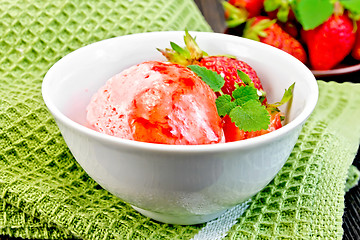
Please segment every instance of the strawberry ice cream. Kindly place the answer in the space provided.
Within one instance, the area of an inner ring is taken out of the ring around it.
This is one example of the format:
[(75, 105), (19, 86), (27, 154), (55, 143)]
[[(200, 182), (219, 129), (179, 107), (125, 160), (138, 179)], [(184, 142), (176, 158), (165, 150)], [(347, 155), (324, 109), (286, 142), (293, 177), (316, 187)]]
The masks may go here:
[(122, 138), (144, 142), (168, 144), (208, 144), (224, 142), (224, 135), (221, 124), (221, 120), (217, 112), (215, 101), (216, 97), (214, 91), (195, 74), (187, 68), (176, 64), (153, 61), (149, 61), (132, 67), (112, 77), (93, 97), (87, 108), (87, 120), (92, 128), (102, 133)]

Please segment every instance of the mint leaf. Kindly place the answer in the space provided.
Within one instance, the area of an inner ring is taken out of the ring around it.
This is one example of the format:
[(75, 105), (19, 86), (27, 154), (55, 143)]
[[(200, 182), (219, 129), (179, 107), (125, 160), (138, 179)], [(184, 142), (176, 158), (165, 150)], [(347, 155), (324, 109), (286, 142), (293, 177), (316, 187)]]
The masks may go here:
[(235, 89), (232, 94), (233, 98), (234, 98), (237, 105), (241, 105), (250, 100), (258, 100), (259, 98), (258, 94), (257, 96), (257, 89), (251, 86), (240, 86), (240, 87)]
[(360, 1), (358, 0), (340, 0), (340, 2), (344, 7), (344, 8), (349, 10), (353, 13), (355, 13), (360, 14)]
[(217, 73), (204, 67), (203, 67), (196, 65), (188, 65), (190, 66), (186, 66), (189, 68), (199, 76), (205, 83), (209, 85), (211, 89), (215, 92), (219, 92), (223, 86), (225, 82), (224, 78), (220, 75)]
[(326, 0), (302, 0), (300, 1), (294, 1), (292, 6), (297, 19), (301, 24), (304, 30), (308, 30), (313, 29), (323, 23), (332, 15), (334, 8), (332, 1)]
[(257, 131), (263, 129), (267, 129), (270, 123), (270, 117), (268, 112), (264, 106), (258, 101), (254, 100), (250, 100), (242, 105), (243, 106), (238, 106), (234, 108), (230, 111), (229, 116), (238, 128), (245, 131)]
[(270, 116), (268, 111), (265, 106), (262, 105), (259, 99), (258, 92), (248, 75), (239, 70), (237, 71), (243, 82), (248, 85), (244, 86), (239, 86), (239, 84), (235, 83), (235, 89), (232, 94), (232, 98), (230, 95), (222, 93), (221, 89), (225, 82), (223, 77), (215, 72), (204, 67), (201, 67), (197, 65), (189, 65), (188, 68), (198, 75), (205, 83), (207, 83), (214, 92), (219, 92), (220, 95), (215, 102), (219, 116), (223, 117), (227, 114), (230, 118), (240, 130), (249, 131), (257, 131), (263, 129), (267, 129), (270, 123)]
[(222, 95), (217, 98), (215, 104), (216, 102), (216, 105), (219, 116), (223, 117), (224, 116), (230, 113), (231, 110), (235, 107), (236, 107), (236, 103), (234, 102), (232, 102), (231, 96), (226, 94), (224, 95)]

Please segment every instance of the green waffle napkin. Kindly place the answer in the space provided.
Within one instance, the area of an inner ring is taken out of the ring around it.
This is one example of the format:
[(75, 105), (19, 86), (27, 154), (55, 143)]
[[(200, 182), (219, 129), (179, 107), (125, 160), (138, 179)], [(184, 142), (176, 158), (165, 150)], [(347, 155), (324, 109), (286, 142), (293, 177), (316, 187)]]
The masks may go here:
[[(127, 204), (104, 190), (89, 177), (76, 162), (67, 147), (52, 117), (43, 103), (41, 92), (41, 82), (46, 72), (55, 62), (68, 53), (90, 43), (104, 39), (132, 33), (165, 30), (183, 30), (212, 31), (192, 0), (127, 0), (69, 1), (0, 0), (0, 207), (0, 235), (33, 239), (62, 239), (66, 238), (99, 239), (205, 239), (208, 230), (221, 228), (218, 223), (192, 226), (178, 226), (159, 223), (143, 216), (135, 211)], [(360, 116), (360, 85), (348, 83), (327, 83), (319, 81), (320, 97), (318, 106), (304, 128), (292, 154), (283, 168), (272, 182), (240, 211), (245, 213), (230, 223), (222, 222), (230, 229), (218, 238), (263, 239), (274, 237), (282, 239), (342, 238), (342, 217), (344, 206), (344, 191), (347, 172), (359, 145), (360, 127), (357, 120)]]

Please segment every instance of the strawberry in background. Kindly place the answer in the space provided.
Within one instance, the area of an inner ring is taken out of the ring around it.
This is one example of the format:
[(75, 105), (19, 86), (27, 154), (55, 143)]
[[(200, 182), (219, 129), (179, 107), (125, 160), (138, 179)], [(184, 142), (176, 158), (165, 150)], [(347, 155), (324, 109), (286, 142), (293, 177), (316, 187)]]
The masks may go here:
[(248, 18), (249, 18), (260, 15), (261, 12), (263, 8), (264, 0), (229, 0), (228, 3), (238, 8), (241, 8), (246, 10), (248, 14)]
[(284, 51), (290, 54), (302, 62), (306, 64), (307, 56), (305, 50), (299, 41), (292, 37), (279, 26), (276, 22), (276, 20), (271, 20), (270, 18), (262, 16), (258, 16), (253, 18), (248, 21), (246, 25), (244, 30), (243, 37), (259, 41), (275, 47)]
[(227, 1), (223, 1), (222, 3), (223, 5), (226, 22), (229, 27), (235, 27), (243, 23), (249, 18), (260, 15), (263, 9), (264, 0), (231, 0)]
[(349, 17), (338, 1), (335, 5), (334, 13), (323, 23), (314, 29), (308, 30), (302, 30), (302, 35), (304, 40), (308, 47), (310, 64), (314, 70), (329, 70), (333, 68), (338, 64), (352, 51), (355, 41), (355, 34), (353, 21)]
[(356, 35), (355, 43), (351, 53), (353, 58), (357, 60), (360, 60), (360, 29), (359, 31), (360, 25), (360, 20), (357, 20), (356, 25), (357, 30)]
[[(243, 37), (262, 42), (280, 49), (292, 55), (304, 63), (306, 63), (307, 59), (306, 53), (301, 43), (292, 36), (297, 36), (297, 30), (289, 20), (288, 22), (288, 15), (292, 21), (295, 18), (289, 4), (282, 3), (280, 4), (279, 0), (260, 0), (230, 0), (227, 2), (222, 2), (225, 10), (225, 17), (227, 20), (228, 27), (235, 27), (245, 22), (246, 22), (246, 25), (242, 35)], [(277, 19), (272, 20), (268, 17), (259, 15), (264, 11), (264, 5), (265, 7), (265, 11), (269, 11), (269, 14), (274, 18), (278, 17), (281, 19), (280, 24), (289, 30), (290, 34), (283, 29), (282, 26), (277, 23)]]
[(281, 22), (284, 23), (288, 22), (292, 22), (296, 20), (295, 15), (291, 7), (291, 2), (293, 2), (294, 1), (286, 0), (265, 0), (264, 3), (264, 9), (268, 16), (273, 19), (277, 19)]
[(278, 20), (277, 23), (283, 30), (291, 36), (295, 38), (297, 38), (299, 34), (298, 25), (295, 15), (291, 7), (291, 1), (281, 0), (265, 0), (264, 3), (264, 10), (269, 18)]
[[(241, 36), (266, 43), (288, 52), (294, 56), (314, 70), (328, 70), (342, 66), (341, 63), (347, 64), (346, 61), (360, 61), (360, 27), (358, 26), (360, 21), (360, 0), (264, 0), (262, 10), (256, 15), (252, 17), (248, 14), (244, 15), (241, 11), (237, 11), (236, 4), (229, 0), (227, 4), (232, 6), (233, 18), (239, 20), (233, 22), (233, 26), (228, 25), (229, 28), (237, 27), (236, 31), (226, 31)], [(227, 9), (232, 9), (228, 5)]]

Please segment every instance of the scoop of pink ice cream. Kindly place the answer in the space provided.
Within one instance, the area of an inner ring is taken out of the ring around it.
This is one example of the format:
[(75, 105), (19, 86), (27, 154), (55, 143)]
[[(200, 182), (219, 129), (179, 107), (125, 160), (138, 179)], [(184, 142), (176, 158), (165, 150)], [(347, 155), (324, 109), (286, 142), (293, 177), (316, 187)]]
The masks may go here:
[(132, 67), (112, 77), (93, 97), (87, 108), (87, 119), (92, 128), (100, 132), (117, 137), (144, 142), (168, 144), (207, 144), (224, 142), (224, 136), (221, 124), (221, 120), (217, 112), (215, 101), (216, 96), (209, 86), (190, 70), (176, 64), (154, 61), (150, 61)]

